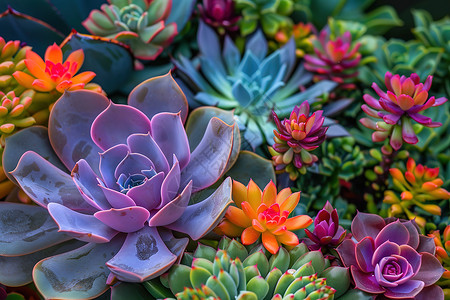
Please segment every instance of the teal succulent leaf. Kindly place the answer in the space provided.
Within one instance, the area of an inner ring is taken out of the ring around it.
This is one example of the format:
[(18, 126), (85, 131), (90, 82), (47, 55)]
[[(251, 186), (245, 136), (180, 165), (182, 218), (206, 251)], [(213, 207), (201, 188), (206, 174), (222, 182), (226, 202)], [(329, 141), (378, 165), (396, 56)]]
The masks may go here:
[(191, 102), (194, 100), (204, 105), (214, 105), (223, 109), (234, 109), (236, 119), (243, 136), (243, 148), (254, 149), (265, 142), (271, 143), (275, 126), (270, 120), (271, 109), (281, 109), (281, 117), (291, 112), (293, 106), (307, 100), (314, 102), (314, 98), (328, 92), (336, 86), (334, 82), (324, 81), (310, 87), (303, 92), (299, 91), (299, 86), (308, 84), (312, 76), (301, 66), (297, 65), (295, 50), (295, 43), (292, 39), (280, 49), (267, 56), (268, 46), (262, 32), (258, 31), (248, 39), (245, 53), (241, 56), (236, 46), (229, 37), (225, 37), (225, 41), (222, 49), (218, 38), (214, 31), (203, 23), (199, 24), (198, 38), (200, 53), (199, 66), (200, 70), (196, 69), (197, 64), (182, 57), (174, 62), (180, 72), (181, 77), (195, 92), (194, 99), (187, 99)]

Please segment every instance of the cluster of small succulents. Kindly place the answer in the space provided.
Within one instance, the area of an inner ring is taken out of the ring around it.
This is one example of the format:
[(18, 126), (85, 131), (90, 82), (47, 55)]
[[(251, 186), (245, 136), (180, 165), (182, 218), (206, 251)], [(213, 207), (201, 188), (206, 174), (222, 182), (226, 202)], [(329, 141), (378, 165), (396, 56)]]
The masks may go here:
[(278, 0), (146, 0), (40, 1), (2, 1), (0, 32), (0, 299), (126, 299), (289, 300), (450, 299), (450, 120), (449, 17), (413, 9), (414, 28), (390, 28), (403, 25), (394, 8), (374, 1)]

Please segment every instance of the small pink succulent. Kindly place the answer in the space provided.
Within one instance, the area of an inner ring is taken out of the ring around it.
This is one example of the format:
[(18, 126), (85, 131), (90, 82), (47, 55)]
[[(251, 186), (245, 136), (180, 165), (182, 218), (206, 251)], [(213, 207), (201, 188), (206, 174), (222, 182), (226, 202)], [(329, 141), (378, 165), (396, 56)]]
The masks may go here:
[(442, 105), (448, 100), (444, 96), (436, 99), (433, 95), (430, 99), (428, 93), (432, 83), (432, 75), (428, 76), (425, 83), (421, 83), (418, 75), (414, 73), (409, 77), (397, 75), (393, 75), (389, 72), (385, 73), (385, 84), (387, 88), (387, 92), (382, 91), (375, 82), (371, 85), (380, 98), (377, 99), (366, 93), (363, 98), (367, 104), (361, 106), (362, 110), (371, 117), (382, 120), (377, 122), (369, 118), (363, 118), (359, 121), (366, 127), (375, 130), (372, 136), (373, 142), (380, 142), (389, 137), (391, 146), (396, 150), (400, 149), (403, 143), (416, 144), (418, 140), (411, 123), (411, 119), (426, 127), (440, 127), (442, 124), (438, 122), (433, 122), (431, 118), (425, 116), (419, 113), (429, 108)]

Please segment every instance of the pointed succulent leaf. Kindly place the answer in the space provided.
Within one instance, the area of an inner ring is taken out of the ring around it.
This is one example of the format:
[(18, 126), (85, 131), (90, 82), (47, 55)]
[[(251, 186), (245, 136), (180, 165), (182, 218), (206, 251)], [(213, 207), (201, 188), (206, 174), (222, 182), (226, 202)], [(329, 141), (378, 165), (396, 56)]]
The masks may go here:
[(284, 295), (287, 289), (290, 285), (295, 279), (295, 277), (289, 272), (285, 272), (279, 280), (275, 288), (274, 293), (275, 294), (277, 294)]
[(213, 272), (213, 262), (210, 261), (210, 260), (203, 258), (195, 258), (193, 261), (192, 266), (199, 267), (206, 269), (211, 275)]
[(290, 259), (290, 263), (289, 268), (292, 268), (294, 263), (303, 255), (309, 251), (308, 248), (305, 243), (301, 243), (299, 244), (289, 251)]
[(131, 92), (128, 97), (128, 104), (138, 109), (146, 114), (149, 119), (161, 112), (181, 113), (181, 117), (183, 124), (186, 120), (188, 109), (188, 104), (184, 94), (169, 72), (169, 73), (163, 76), (155, 77), (149, 79), (136, 86)]
[(212, 28), (206, 25), (201, 20), (199, 26), (197, 35), (197, 39), (200, 52), (207, 58), (211, 60), (215, 63), (216, 70), (222, 74), (226, 74), (224, 65), (222, 59), (221, 52), (221, 48), (219, 39)]
[(280, 247), (279, 251), (274, 255), (270, 257), (269, 261), (270, 265), (269, 269), (271, 270), (275, 268), (279, 269), (282, 273), (287, 271), (289, 267), (290, 259), (289, 253), (285, 248), (281, 247)]
[(84, 159), (89, 162), (89, 165), (94, 167), (97, 174), (98, 174), (99, 157), (98, 153), (102, 151), (92, 140), (90, 136), (91, 125), (97, 116), (108, 107), (109, 101), (104, 95), (86, 90), (81, 90), (77, 91), (66, 91), (54, 105), (50, 115), (49, 124), (49, 138), (55, 152), (68, 169), (71, 171), (79, 159)]
[(268, 274), (270, 266), (266, 256), (265, 255), (262, 251), (258, 251), (247, 257), (243, 262), (244, 267), (255, 265), (258, 267), (260, 274), (264, 277)]
[(119, 236), (110, 242), (105, 244), (100, 244), (90, 243), (77, 249), (68, 252), (44, 259), (37, 263), (33, 271), (33, 278), (37, 288), (44, 297), (54, 299), (79, 299), (94, 298), (104, 293), (110, 287), (106, 284), (106, 280), (110, 272), (105, 263), (118, 252), (123, 242), (123, 237)]
[(246, 281), (247, 284), (249, 280), (257, 276), (261, 276), (260, 272), (257, 266), (258, 265), (253, 265), (245, 267), (244, 266), (244, 270), (245, 276), (244, 277)]
[(192, 288), (192, 285), (190, 280), (190, 276), (191, 268), (185, 265), (181, 264), (176, 264), (170, 269), (169, 276), (169, 283), (170, 289), (173, 294), (176, 294), (182, 292), (184, 288)]
[[(168, 270), (178, 257), (171, 253), (162, 240), (156, 228), (147, 226), (138, 231), (128, 234), (122, 247), (118, 253), (111, 259), (106, 264), (119, 280), (130, 282), (142, 282), (156, 277), (162, 274)], [(130, 260), (128, 257), (135, 257), (138, 259)]]
[(185, 186), (191, 179), (193, 182), (193, 193), (209, 186), (216, 182), (222, 175), (225, 171), (232, 151), (234, 125), (230, 126), (214, 116), (210, 121), (203, 137), (200, 143), (192, 153), (189, 163), (182, 171), (181, 176), (181, 186)]
[(237, 296), (236, 300), (257, 300), (259, 299), (257, 295), (255, 293), (248, 291), (241, 291), (239, 295)]
[(264, 299), (264, 298), (267, 294), (269, 290), (269, 285), (266, 281), (262, 276), (258, 276), (256, 277), (252, 277), (247, 284), (247, 290), (252, 292), (256, 294), (259, 300), (260, 299)]
[(15, 203), (4, 202), (0, 202), (0, 255), (7, 256), (17, 256), (29, 254), (46, 248), (53, 245), (69, 240), (70, 236), (58, 232), (58, 227), (45, 209), (38, 206)]
[(280, 278), (282, 277), (283, 273), (282, 271), (276, 268), (273, 268), (268, 274), (265, 279), (269, 286), (269, 289), (267, 295), (269, 296), (274, 295), (274, 292), (277, 284)]
[(3, 166), (6, 176), (15, 183), (18, 183), (13, 176), (9, 173), (15, 169), (22, 155), (27, 151), (31, 150), (37, 153), (49, 161), (53, 165), (62, 170), (66, 170), (65, 166), (63, 165), (54, 151), (48, 137), (48, 129), (42, 126), (34, 126), (23, 129), (6, 139), (5, 146), (3, 153)]
[(201, 267), (195, 266), (193, 266), (189, 274), (189, 278), (193, 288), (200, 288), (208, 279), (208, 278), (212, 276), (212, 273), (206, 269)]
[(303, 255), (296, 261), (292, 267), (293, 269), (297, 269), (301, 266), (311, 261), (315, 271), (320, 274), (324, 269), (325, 265), (325, 260), (320, 250), (316, 251), (311, 251)]
[(242, 261), (243, 261), (247, 258), (248, 254), (248, 252), (246, 248), (240, 243), (236, 241), (238, 240), (233, 239), (230, 243), (226, 249), (227, 252), (229, 256), (233, 259), (238, 258)]
[(22, 157), (12, 174), (22, 188), (29, 197), (38, 204), (45, 207), (52, 202), (58, 203), (79, 212), (95, 212), (94, 208), (84, 201), (78, 189), (70, 176), (51, 164), (39, 155), (32, 151), (27, 151)]
[(263, 60), (267, 54), (268, 48), (267, 42), (262, 31), (258, 30), (249, 40), (246, 45), (246, 49), (256, 56), (259, 60)]
[[(233, 125), (235, 121), (233, 112), (213, 107), (201, 107), (192, 111), (187, 121), (186, 126), (186, 132), (188, 136), (190, 149), (192, 151), (198, 146), (202, 139), (202, 135), (206, 130), (208, 125), (211, 118), (216, 117), (220, 119), (229, 125)], [(237, 160), (240, 148), (240, 132), (238, 126), (234, 126), (233, 135), (233, 145), (232, 152), (228, 164), (227, 169), (231, 167)]]

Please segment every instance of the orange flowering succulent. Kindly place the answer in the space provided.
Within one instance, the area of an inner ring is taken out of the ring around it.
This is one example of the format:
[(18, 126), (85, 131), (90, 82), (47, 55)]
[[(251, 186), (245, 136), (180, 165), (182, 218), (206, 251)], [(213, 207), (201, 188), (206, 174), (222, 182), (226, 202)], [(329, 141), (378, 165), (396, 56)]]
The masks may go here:
[(436, 246), (436, 251), (435, 255), (440, 262), (443, 266), (445, 270), (440, 281), (437, 283), (443, 287), (447, 287), (447, 290), (444, 290), (444, 294), (446, 291), (450, 296), (450, 225), (447, 225), (444, 230), (442, 236), (438, 230), (434, 231), (430, 234), (428, 236), (433, 238)]
[(237, 181), (233, 181), (233, 198), (235, 206), (230, 206), (227, 211), (224, 218), (215, 230), (216, 233), (233, 237), (241, 237), (243, 245), (249, 245), (255, 243), (261, 235), (263, 246), (272, 254), (276, 254), (280, 247), (280, 243), (289, 246), (295, 246), (299, 244), (299, 238), (291, 231), (302, 229), (310, 225), (313, 221), (308, 215), (301, 215), (290, 218), (287, 218), (297, 205), (300, 199), (300, 192), (292, 193), (290, 188), (285, 188), (277, 194), (277, 190), (275, 185), (272, 181), (267, 184), (263, 192), (251, 179), (247, 187)]
[(421, 164), (417, 164), (412, 158), (409, 158), (406, 165), (406, 171), (403, 173), (400, 169), (392, 168), (389, 170), (393, 180), (394, 189), (401, 194), (398, 196), (394, 190), (385, 190), (384, 202), (391, 205), (391, 215), (394, 216), (403, 213), (410, 219), (416, 219), (416, 221), (421, 227), (425, 226), (425, 219), (414, 214), (410, 210), (413, 206), (417, 206), (431, 214), (436, 215), (441, 215), (441, 209), (438, 205), (426, 203), (427, 201), (440, 200), (445, 200), (450, 199), (450, 193), (446, 189), (442, 188), (443, 180), (438, 178), (439, 172), (439, 168), (429, 168)]
[(55, 91), (62, 93), (66, 90), (74, 90), (86, 88), (92, 89), (97, 92), (101, 92), (101, 88), (95, 84), (88, 84), (96, 75), (94, 72), (88, 71), (75, 75), (80, 69), (84, 61), (84, 53), (82, 49), (74, 51), (63, 62), (63, 54), (61, 49), (58, 45), (54, 44), (46, 49), (44, 60), (37, 54), (29, 49), (26, 54), (25, 64), (30, 74), (21, 71), (17, 71), (13, 73), (14, 78), (18, 81), (18, 83), (26, 88), (34, 89), (39, 92), (50, 92)]

